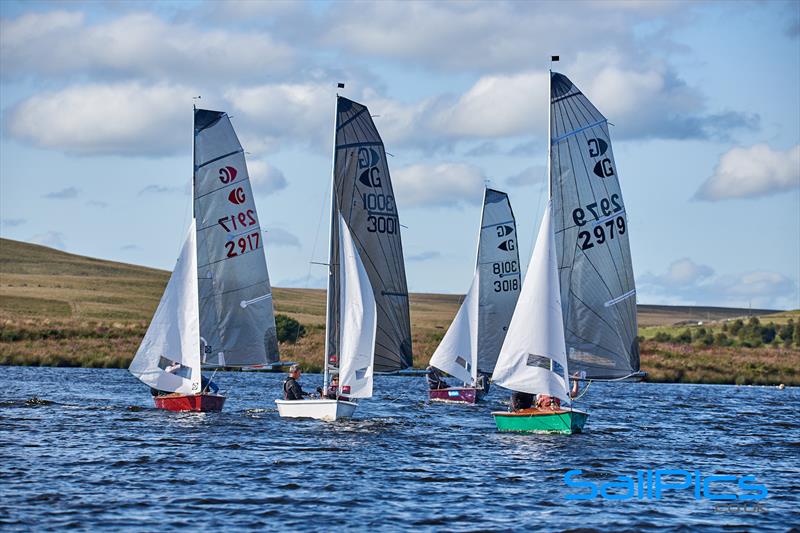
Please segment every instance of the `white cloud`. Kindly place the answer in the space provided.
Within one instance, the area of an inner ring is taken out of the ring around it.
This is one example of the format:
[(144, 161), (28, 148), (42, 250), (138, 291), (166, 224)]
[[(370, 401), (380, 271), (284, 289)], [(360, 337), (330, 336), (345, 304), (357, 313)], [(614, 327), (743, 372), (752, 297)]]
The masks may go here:
[(43, 195), (43, 198), (52, 199), (72, 199), (77, 197), (80, 191), (80, 190), (75, 187), (68, 187), (61, 190), (48, 193)]
[(547, 183), (547, 169), (543, 166), (538, 165), (525, 168), (519, 173), (507, 178), (506, 182), (510, 185), (517, 186), (527, 186), (545, 184)]
[(399, 205), (405, 206), (459, 206), (465, 204), (478, 204), (482, 199), (482, 193), (485, 183), (486, 177), (480, 169), (470, 165), (451, 163), (442, 163), (433, 165), (418, 164), (400, 168), (392, 173), (393, 188)]
[(666, 273), (656, 276), (649, 274), (642, 276), (642, 281), (657, 284), (666, 287), (672, 287), (676, 288), (690, 286), (695, 284), (713, 275), (714, 271), (711, 267), (698, 264), (688, 258), (682, 258), (671, 263)]
[(255, 194), (263, 194), (267, 195), (278, 191), (287, 187), (287, 181), (282, 173), (278, 168), (271, 165), (265, 161), (256, 159), (247, 163), (252, 188)]
[(647, 273), (638, 278), (639, 301), (643, 303), (657, 303), (677, 305), (706, 305), (736, 307), (751, 307), (771, 309), (795, 309), (800, 307), (800, 294), (797, 282), (780, 273), (769, 271), (754, 271), (723, 275), (717, 275), (711, 267), (696, 263), (687, 257), (672, 263), (666, 273), (658, 275)]
[(26, 14), (14, 19), (3, 19), (0, 23), (0, 61), (3, 65), (3, 77), (31, 75), (60, 76), (128, 77), (198, 81), (211, 79), (224, 84), (232, 79), (250, 79), (285, 70), (293, 62), (294, 52), (287, 45), (277, 42), (265, 32), (230, 31), (184, 22), (168, 22), (151, 13), (128, 13), (113, 19), (94, 22), (78, 12), (52, 11)]
[(6, 125), (9, 135), (41, 148), (56, 149), (72, 155), (99, 155), (162, 156), (189, 150), (190, 142), (186, 132), (190, 129), (187, 106), (193, 92), (185, 87), (164, 85), (144, 86), (138, 83), (120, 83), (111, 85), (93, 84), (68, 87), (59, 91), (39, 94), (26, 99), (11, 108)]
[(433, 259), (437, 259), (441, 257), (441, 253), (437, 251), (426, 251), (414, 254), (413, 254), (406, 257), (406, 261), (411, 262), (417, 262), (428, 261)]
[(3, 226), (9, 227), (17, 227), (25, 224), (28, 220), (21, 218), (16, 218), (12, 219), (8, 218), (5, 218), (0, 221)]
[(250, 125), (250, 133), (246, 136), (248, 151), (274, 149), (287, 138), (303, 145), (329, 143), (332, 129), (334, 94), (330, 85), (310, 83), (304, 84), (268, 84), (239, 88), (231, 88), (224, 94), (234, 110), (243, 113), (237, 117), (245, 126)]
[(299, 248), (301, 245), (299, 239), (295, 235), (284, 229), (277, 227), (272, 227), (266, 230), (265, 237), (266, 244), (269, 246), (282, 247), (295, 247)]
[(66, 249), (64, 241), (65, 237), (63, 233), (55, 231), (47, 231), (47, 232), (35, 235), (27, 239), (28, 242), (62, 250)]
[(784, 151), (774, 150), (765, 144), (758, 144), (747, 148), (738, 147), (730, 150), (721, 156), (713, 175), (704, 182), (695, 195), (699, 199), (713, 201), (735, 198), (747, 198), (777, 194), (800, 187), (800, 144)]

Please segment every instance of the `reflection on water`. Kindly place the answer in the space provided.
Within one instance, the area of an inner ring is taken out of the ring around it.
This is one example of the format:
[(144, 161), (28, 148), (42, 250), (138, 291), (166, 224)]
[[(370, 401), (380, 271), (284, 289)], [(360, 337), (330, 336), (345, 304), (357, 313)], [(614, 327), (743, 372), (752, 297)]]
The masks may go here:
[[(153, 409), (149, 391), (123, 370), (0, 367), (0, 527), (19, 531), (65, 528), (142, 530), (192, 528), (320, 530), (324, 529), (505, 530), (560, 530), (583, 527), (613, 530), (654, 528), (763, 529), (783, 531), (800, 522), (797, 480), (799, 474), (798, 389), (646, 384), (594, 384), (581, 403), (591, 414), (584, 434), (570, 436), (497, 434), (489, 411), (505, 408), (505, 392), (494, 387), (486, 403), (475, 407), (426, 403), (424, 378), (377, 377), (376, 399), (360, 404), (355, 419), (330, 422), (279, 419), (273, 400), (280, 393), (282, 377), (276, 374), (222, 373), (216, 377), (231, 392), (223, 413), (169, 413)], [(771, 491), (760, 512), (716, 512), (712, 501), (695, 501), (690, 491), (677, 492), (659, 501), (567, 501), (563, 473), (572, 468), (584, 469), (599, 483), (650, 468), (700, 469), (705, 474), (753, 475)], [(307, 391), (319, 384), (320, 377), (303, 376)]]

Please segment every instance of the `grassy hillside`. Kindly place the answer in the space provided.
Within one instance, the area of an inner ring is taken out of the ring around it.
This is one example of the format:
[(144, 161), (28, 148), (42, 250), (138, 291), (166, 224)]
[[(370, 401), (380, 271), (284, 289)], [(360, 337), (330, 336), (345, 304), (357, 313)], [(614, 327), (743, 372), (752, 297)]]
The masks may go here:
[[(168, 272), (74, 255), (44, 247), (0, 238), (0, 364), (114, 367), (126, 367), (136, 350), (168, 279)], [(642, 345), (642, 369), (649, 372), (652, 380), (734, 383), (774, 383), (800, 384), (800, 351), (795, 347), (766, 347), (743, 349), (737, 346), (721, 348), (653, 341), (658, 332), (681, 332), (688, 328), (721, 328), (725, 320), (759, 314), (765, 324), (769, 320), (784, 323), (790, 318), (800, 322), (800, 312), (775, 314), (771, 311), (706, 307), (682, 307), (642, 305), (639, 309), (640, 334), (646, 339)], [(277, 312), (291, 316), (305, 326), (308, 333), (295, 344), (282, 344), (282, 359), (301, 361), (309, 370), (321, 367), (325, 314), (325, 294), (323, 290), (274, 288), (274, 302)], [(443, 336), (461, 301), (460, 295), (412, 294), (410, 299), (415, 366), (424, 367)]]

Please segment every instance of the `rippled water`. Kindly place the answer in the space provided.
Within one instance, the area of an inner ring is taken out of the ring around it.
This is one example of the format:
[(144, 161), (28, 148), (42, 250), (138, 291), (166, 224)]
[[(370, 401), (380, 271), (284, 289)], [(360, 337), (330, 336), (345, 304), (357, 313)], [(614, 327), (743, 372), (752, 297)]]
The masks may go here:
[[(591, 414), (583, 434), (570, 436), (497, 434), (489, 410), (503, 408), (506, 392), (494, 389), (487, 404), (476, 406), (428, 405), (423, 378), (381, 376), (376, 379), (377, 397), (360, 405), (353, 420), (330, 423), (279, 419), (272, 401), (281, 390), (281, 374), (224, 373), (217, 380), (230, 394), (222, 414), (176, 414), (153, 409), (148, 390), (123, 370), (0, 367), (0, 527), (9, 530), (72, 528), (87, 529), (166, 530), (193, 527), (313, 531), (395, 529), (434, 530), (560, 530), (580, 527), (617, 530), (665, 527), (676, 530), (701, 527), (721, 529), (763, 528), (782, 532), (800, 523), (800, 471), (799, 390), (753, 387), (594, 383), (581, 403)], [(564, 471), (578, 467), (598, 475), (592, 479), (600, 483), (647, 468), (700, 469), (703, 474), (753, 475), (770, 490), (758, 512), (724, 512), (708, 500), (694, 501), (691, 491), (670, 492), (659, 501), (646, 500), (573, 502), (565, 500)], [(307, 391), (320, 384), (320, 376), (305, 375), (302, 380)]]

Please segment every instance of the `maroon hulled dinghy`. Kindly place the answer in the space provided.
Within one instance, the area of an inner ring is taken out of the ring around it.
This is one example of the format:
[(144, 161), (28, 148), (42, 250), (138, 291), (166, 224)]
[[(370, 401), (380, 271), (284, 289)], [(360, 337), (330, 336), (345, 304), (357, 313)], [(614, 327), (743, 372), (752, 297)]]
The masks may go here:
[(433, 401), (455, 403), (475, 404), (478, 399), (478, 389), (473, 387), (450, 387), (452, 388), (438, 389), (429, 389), (429, 400)]
[[(476, 265), (471, 286), (457, 314), (431, 359), (429, 371), (429, 399), (433, 401), (473, 404), (488, 391), (488, 378), (493, 372), (520, 290), (520, 278), (519, 257), (516, 244), (516, 227), (514, 217), (507, 194), (497, 190), (486, 188), (484, 192), (482, 215), (479, 227)], [(438, 376), (438, 370), (444, 371), (464, 384), (459, 387), (447, 387)]]

